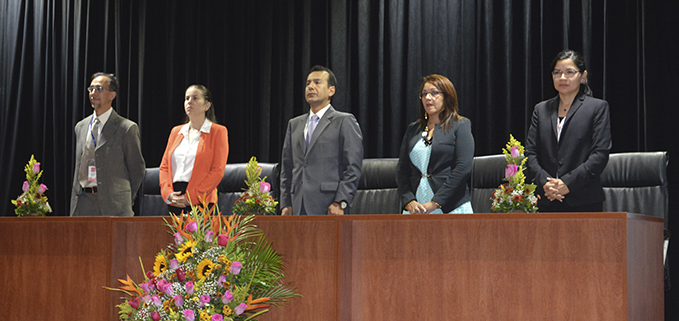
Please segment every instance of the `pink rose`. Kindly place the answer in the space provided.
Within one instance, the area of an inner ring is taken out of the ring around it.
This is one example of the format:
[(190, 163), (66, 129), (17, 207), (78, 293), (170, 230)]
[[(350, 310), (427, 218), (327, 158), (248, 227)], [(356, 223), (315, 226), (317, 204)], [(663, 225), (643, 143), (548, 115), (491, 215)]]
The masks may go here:
[(259, 188), (260, 192), (265, 193), (270, 191), (271, 187), (269, 183), (262, 181), (260, 184)]
[(204, 238), (205, 242), (210, 243), (213, 241), (214, 236), (214, 232), (212, 231), (207, 231)]
[(226, 247), (228, 243), (228, 235), (222, 234), (221, 233), (218, 237), (218, 244), (221, 246)]
[(183, 304), (183, 299), (181, 295), (178, 294), (174, 296), (174, 302), (177, 307), (181, 307)]
[(237, 262), (233, 262), (230, 269), (230, 273), (231, 273), (234, 275), (236, 275), (240, 273), (241, 268), (242, 264), (240, 262), (236, 261)]
[(193, 221), (189, 223), (188, 223), (186, 227), (187, 229), (190, 233), (194, 233), (198, 228), (197, 222)]
[(38, 187), (38, 192), (39, 194), (43, 194), (47, 189), (47, 186), (44, 184), (40, 184), (39, 189)]
[(194, 321), (195, 319), (194, 311), (189, 309), (185, 310), (184, 309), (183, 313), (186, 320), (187, 321)]
[(132, 308), (137, 309), (138, 309), (139, 305), (139, 301), (136, 300), (138, 299), (132, 299), (134, 300), (129, 300), (128, 303)]
[(240, 303), (235, 309), (235, 311), (236, 315), (240, 315), (247, 309), (247, 305), (244, 303)]
[(35, 164), (34, 162), (33, 169), (32, 168), (33, 172), (33, 173), (38, 174), (40, 171), (40, 167), (41, 163), (36, 162)]
[(30, 186), (29, 182), (28, 181), (24, 181), (23, 184), (22, 189), (25, 193), (26, 192), (29, 190)]
[(515, 158), (520, 157), (519, 150), (518, 151), (518, 146), (512, 146), (511, 149), (511, 157)]
[(211, 316), (211, 321), (223, 321), (223, 316), (220, 314), (215, 314)]
[(160, 315), (157, 311), (154, 311), (151, 313), (151, 317), (153, 321), (159, 321), (161, 320), (161, 316)]
[(508, 164), (506, 169), (505, 170), (505, 178), (507, 178), (512, 176), (517, 173), (518, 167), (517, 165), (509, 164)]
[(181, 282), (185, 281), (186, 277), (186, 273), (181, 269), (177, 269), (176, 271), (177, 279)]
[(233, 295), (231, 291), (230, 290), (226, 290), (224, 294), (221, 299), (221, 300), (224, 304), (228, 304), (229, 302), (233, 300)]
[(194, 294), (194, 285), (192, 281), (190, 281), (186, 283), (185, 286), (187, 294), (192, 295)]
[(175, 232), (173, 236), (174, 236), (174, 240), (176, 245), (179, 245), (183, 243), (183, 238), (180, 232)]

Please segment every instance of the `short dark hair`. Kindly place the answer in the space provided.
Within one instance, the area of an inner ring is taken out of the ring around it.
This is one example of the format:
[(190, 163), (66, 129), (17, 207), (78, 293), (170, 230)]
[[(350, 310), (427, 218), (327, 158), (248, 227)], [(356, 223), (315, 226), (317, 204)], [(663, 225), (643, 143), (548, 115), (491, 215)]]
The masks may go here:
[(110, 73), (100, 72), (96, 72), (98, 73), (93, 74), (91, 78), (91, 81), (100, 76), (104, 76), (108, 78), (109, 80), (109, 88), (108, 90), (112, 92), (117, 92), (118, 86), (118, 80), (116, 76), (114, 74)]
[(319, 65), (315, 65), (315, 66), (311, 68), (309, 74), (316, 71), (323, 71), (328, 73), (329, 74), (328, 79), (328, 87), (336, 87), (337, 85), (337, 81), (335, 76), (333, 72), (328, 68), (324, 66)]
[[(569, 49), (565, 49), (557, 54), (550, 66), (552, 68), (548, 71), (551, 73), (554, 70), (556, 65), (559, 61), (567, 59), (571, 59), (581, 73), (587, 70), (585, 60), (581, 54), (576, 51)], [(592, 91), (588, 84), (588, 80), (584, 81), (586, 82), (580, 84), (580, 91), (589, 96), (593, 95)]]

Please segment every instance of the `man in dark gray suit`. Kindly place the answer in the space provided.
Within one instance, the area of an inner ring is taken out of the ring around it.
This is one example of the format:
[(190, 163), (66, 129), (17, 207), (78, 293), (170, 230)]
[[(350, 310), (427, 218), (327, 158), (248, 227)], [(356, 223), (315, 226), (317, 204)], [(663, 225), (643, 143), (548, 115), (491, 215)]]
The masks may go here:
[(141, 153), (140, 136), (137, 124), (117, 114), (112, 107), (112, 102), (117, 95), (118, 83), (117, 79), (113, 74), (95, 73), (88, 88), (89, 97), (94, 113), (77, 123), (75, 127), (76, 145), (76, 160), (71, 201), (71, 216), (134, 216), (132, 206), (145, 173), (145, 162)]
[(307, 78), (305, 96), (310, 106), (310, 112), (291, 119), (288, 124), (282, 153), (281, 170), (281, 193), (280, 202), (283, 215), (343, 215), (348, 210), (356, 191), (361, 173), (363, 154), (362, 132), (353, 114), (336, 111), (331, 104), (331, 98), (336, 92), (336, 78), (330, 69), (320, 66), (314, 66)]

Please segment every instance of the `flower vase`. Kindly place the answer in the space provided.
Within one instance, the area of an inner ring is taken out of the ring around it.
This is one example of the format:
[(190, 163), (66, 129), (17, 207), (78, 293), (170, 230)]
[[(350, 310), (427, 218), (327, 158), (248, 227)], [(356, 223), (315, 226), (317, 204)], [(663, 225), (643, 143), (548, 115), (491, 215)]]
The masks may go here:
[(515, 214), (523, 214), (528, 213), (524, 210), (516, 209), (511, 211), (508, 213)]
[(25, 214), (24, 217), (40, 217), (43, 216), (37, 213), (27, 213), (29, 214)]

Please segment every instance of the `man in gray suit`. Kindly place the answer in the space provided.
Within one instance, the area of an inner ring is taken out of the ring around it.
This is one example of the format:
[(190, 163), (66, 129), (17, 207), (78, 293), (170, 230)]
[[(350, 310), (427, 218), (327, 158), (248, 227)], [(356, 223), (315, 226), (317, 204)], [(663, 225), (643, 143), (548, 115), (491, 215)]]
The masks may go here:
[(281, 172), (281, 193), (280, 202), (283, 215), (343, 215), (353, 200), (361, 174), (363, 154), (362, 134), (356, 119), (352, 114), (336, 111), (330, 103), (336, 89), (336, 78), (330, 69), (320, 66), (314, 66), (307, 78), (305, 96), (310, 106), (310, 112), (291, 119), (288, 124), (282, 153)]
[(112, 107), (112, 101), (116, 97), (118, 86), (117, 78), (112, 74), (100, 73), (93, 74), (90, 86), (87, 88), (94, 113), (77, 123), (75, 127), (76, 145), (76, 160), (71, 201), (71, 216), (134, 216), (132, 206), (144, 176), (145, 170), (145, 162), (141, 153), (140, 136), (137, 124), (117, 114)]

